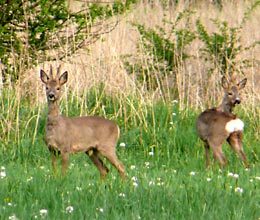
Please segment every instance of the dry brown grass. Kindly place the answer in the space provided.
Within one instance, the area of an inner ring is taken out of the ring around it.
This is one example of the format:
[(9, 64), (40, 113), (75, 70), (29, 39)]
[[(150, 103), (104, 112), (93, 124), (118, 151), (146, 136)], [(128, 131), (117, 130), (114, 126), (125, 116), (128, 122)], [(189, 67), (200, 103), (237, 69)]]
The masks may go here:
[[(163, 25), (162, 21), (163, 15), (169, 20), (173, 20), (179, 12), (188, 7), (192, 7), (195, 13), (191, 21), (195, 27), (195, 22), (199, 17), (210, 32), (216, 30), (211, 20), (216, 18), (228, 21), (230, 25), (236, 26), (240, 23), (247, 8), (252, 3), (249, 1), (228, 1), (224, 3), (223, 11), (206, 1), (202, 1), (191, 6), (184, 1), (180, 4), (171, 6), (166, 9), (162, 7), (161, 3), (155, 1), (153, 5), (143, 2), (135, 7), (132, 12), (114, 19), (121, 20), (115, 30), (103, 36), (95, 43), (89, 47), (80, 51), (72, 57), (62, 62), (63, 70), (69, 70), (69, 88), (71, 92), (77, 96), (92, 87), (104, 83), (106, 91), (109, 93), (121, 94), (120, 97), (131, 94), (134, 95), (145, 101), (153, 101), (161, 95), (160, 91), (148, 92), (137, 82), (135, 73), (130, 75), (125, 71), (123, 55), (132, 55), (139, 58), (143, 61), (143, 65), (146, 65), (147, 58), (144, 54), (137, 50), (137, 45), (140, 37), (137, 31), (131, 24), (132, 22), (144, 24), (148, 27), (154, 27), (157, 25)], [(171, 79), (163, 85), (174, 86), (179, 88), (180, 93), (178, 98), (181, 105), (184, 109), (187, 105), (199, 108), (221, 101), (222, 91), (217, 85), (220, 79), (220, 74), (216, 72), (205, 82), (205, 77), (208, 68), (200, 57), (199, 50), (201, 47), (201, 42), (195, 41), (189, 48), (195, 58), (189, 59), (181, 69), (177, 71), (177, 84), (172, 84)], [(259, 105), (260, 95), (260, 67), (256, 65), (247, 70), (246, 75), (249, 80), (244, 96), (247, 103), (255, 106)], [(49, 63), (47, 62), (28, 72), (22, 80), (22, 86), (33, 93), (36, 98), (37, 102), (42, 102), (45, 98), (42, 91), (42, 87), (39, 77), (39, 68), (49, 69)], [(253, 42), (260, 39), (260, 7), (245, 24), (243, 30), (242, 41), (244, 45), (248, 45)], [(260, 54), (259, 46), (255, 50), (240, 55), (249, 58), (258, 58)], [(205, 83), (209, 86), (206, 93), (201, 92), (201, 88)]]

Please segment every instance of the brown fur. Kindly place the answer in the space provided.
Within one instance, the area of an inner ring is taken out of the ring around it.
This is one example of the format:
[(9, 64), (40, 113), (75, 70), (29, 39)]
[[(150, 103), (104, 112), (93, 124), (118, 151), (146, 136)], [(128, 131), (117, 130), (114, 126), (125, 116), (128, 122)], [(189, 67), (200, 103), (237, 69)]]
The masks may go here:
[(214, 158), (218, 160), (221, 166), (224, 166), (227, 162), (224, 155), (222, 151), (222, 145), (226, 139), (230, 145), (233, 149), (240, 157), (246, 166), (248, 166), (247, 160), (243, 150), (242, 141), (242, 131), (237, 131), (230, 133), (226, 131), (225, 127), (228, 122), (237, 118), (232, 112), (235, 105), (240, 103), (239, 90), (243, 89), (246, 83), (246, 79), (236, 84), (228, 82), (224, 76), (222, 79), (222, 86), (225, 92), (223, 100), (220, 106), (216, 108), (209, 109), (201, 113), (198, 118), (196, 124), (197, 132), (200, 138), (204, 143), (205, 150), (206, 156), (206, 166), (208, 167), (210, 164), (210, 159), (209, 152), (210, 148), (212, 149)]
[(67, 82), (68, 74), (66, 71), (59, 77), (59, 68), (56, 78), (53, 77), (52, 68), (51, 66), (50, 77), (41, 69), (41, 80), (46, 86), (46, 94), (48, 101), (48, 109), (49, 107), (46, 129), (46, 135), (45, 140), (48, 147), (52, 154), (52, 161), (53, 169), (56, 170), (56, 161), (57, 153), (61, 154), (62, 162), (62, 173), (65, 174), (68, 164), (69, 153), (83, 152), (87, 153), (92, 161), (97, 166), (102, 179), (106, 176), (109, 170), (108, 169), (101, 160), (100, 155), (102, 155), (107, 158), (110, 162), (118, 171), (122, 178), (126, 177), (124, 167), (117, 157), (115, 148), (119, 137), (119, 127), (113, 122), (104, 118), (95, 116), (75, 117), (67, 117), (60, 115), (58, 103), (60, 95), (61, 86)]

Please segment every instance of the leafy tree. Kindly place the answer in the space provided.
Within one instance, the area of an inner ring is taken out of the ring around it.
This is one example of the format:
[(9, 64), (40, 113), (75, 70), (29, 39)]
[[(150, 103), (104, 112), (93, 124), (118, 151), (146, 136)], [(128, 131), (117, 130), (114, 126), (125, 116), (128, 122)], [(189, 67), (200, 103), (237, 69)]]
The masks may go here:
[(19, 68), (27, 68), (36, 63), (46, 60), (51, 60), (62, 59), (67, 56), (71, 55), (84, 46), (91, 43), (99, 38), (101, 34), (111, 31), (115, 27), (118, 22), (112, 24), (108, 24), (105, 29), (96, 28), (94, 34), (92, 31), (93, 27), (101, 25), (101, 21), (118, 14), (125, 12), (136, 0), (127, 0), (123, 3), (121, 0), (108, 5), (90, 4), (78, 12), (74, 12), (69, 9), (68, 4), (66, 0), (31, 0), (27, 1), (19, 0), (0, 0), (0, 56), (1, 62), (6, 66), (5, 74), (11, 73), (14, 79), (18, 78)]
[(217, 26), (217, 31), (213, 33), (209, 33), (206, 28), (198, 18), (196, 23), (197, 31), (198, 38), (203, 42), (203, 47), (201, 50), (201, 54), (205, 61), (210, 63), (211, 67), (208, 72), (210, 76), (216, 69), (221, 75), (232, 77), (236, 71), (242, 71), (250, 66), (255, 60), (245, 58), (239, 58), (239, 55), (243, 52), (250, 50), (260, 44), (259, 40), (255, 41), (249, 45), (244, 46), (241, 39), (243, 35), (243, 28), (245, 23), (249, 18), (253, 11), (260, 5), (260, 1), (258, 0), (253, 3), (246, 11), (242, 20), (241, 24), (235, 27), (230, 27), (227, 21), (213, 20), (213, 23)]

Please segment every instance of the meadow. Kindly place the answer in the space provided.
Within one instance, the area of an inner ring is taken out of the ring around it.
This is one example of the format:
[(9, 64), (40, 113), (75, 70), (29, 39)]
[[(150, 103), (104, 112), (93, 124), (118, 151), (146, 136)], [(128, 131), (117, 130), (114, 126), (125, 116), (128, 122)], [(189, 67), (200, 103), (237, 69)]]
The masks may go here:
[[(260, 104), (259, 26), (260, 0), (252, 1), (204, 1), (177, 1), (176, 5), (169, 1), (154, 1), (139, 1), (123, 14), (98, 22), (102, 32), (113, 22), (117, 24), (114, 29), (99, 37), (97, 41), (78, 51), (71, 57), (65, 49), (61, 51), (63, 60), (42, 62), (37, 60), (28, 68), (24, 63), (27, 49), (21, 57), (14, 53), (9, 60), (10, 73), (19, 76), (16, 81), (4, 71), (8, 68), (0, 65), (0, 220), (55, 219), (124, 219), (128, 220), (149, 219), (208, 219), (260, 220)], [(62, 114), (69, 116), (88, 115), (99, 115), (115, 121), (121, 129), (121, 136), (117, 145), (117, 154), (125, 166), (127, 175), (126, 181), (122, 181), (115, 168), (104, 160), (110, 171), (105, 180), (101, 182), (98, 170), (84, 153), (70, 155), (70, 165), (66, 177), (52, 172), (50, 154), (43, 140), (47, 115), (47, 104), (43, 86), (39, 76), (39, 68), (48, 71), (50, 64), (54, 66), (62, 65), (62, 71), (69, 71), (69, 80), (64, 89), (60, 107)], [(241, 91), (242, 102), (234, 111), (245, 124), (243, 144), (250, 165), (247, 169), (226, 143), (223, 148), (229, 164), (222, 170), (213, 159), (210, 169), (205, 169), (205, 154), (203, 146), (196, 133), (195, 126), (196, 118), (203, 109), (220, 104), (223, 93), (220, 83), (222, 75), (232, 74), (233, 67), (238, 78), (247, 77), (248, 81), (245, 89)], [(59, 57), (60, 51), (53, 50), (54, 56)], [(216, 2), (223, 2), (222, 8)]]
[(47, 113), (47, 105), (32, 108), (32, 103), (25, 100), (20, 100), (20, 104), (8, 93), (2, 96), (1, 105), (3, 117), (7, 119), (13, 115), (17, 119), (6, 134), (2, 133), (0, 157), (1, 164), (0, 181), (0, 207), (1, 219), (159, 219), (260, 219), (260, 188), (259, 139), (255, 132), (259, 125), (259, 112), (257, 118), (247, 112), (238, 111), (246, 125), (244, 140), (244, 148), (250, 162), (250, 169), (245, 169), (241, 162), (229, 148), (226, 144), (224, 150), (229, 162), (226, 168), (220, 170), (217, 163), (212, 163), (211, 169), (205, 170), (204, 150), (201, 142), (197, 137), (194, 124), (198, 111), (190, 109), (180, 110), (177, 101), (166, 104), (162, 102), (141, 105), (134, 97), (128, 97), (127, 101), (105, 95), (100, 89), (94, 89), (81, 98), (79, 103), (74, 95), (68, 96), (67, 101), (62, 101), (61, 108), (63, 113), (71, 116), (81, 114), (81, 109), (88, 109), (87, 114), (101, 115), (114, 120), (121, 126), (121, 137), (117, 147), (118, 156), (124, 164), (127, 172), (127, 179), (122, 182), (116, 170), (105, 161), (111, 170), (104, 182), (100, 180), (98, 171), (85, 154), (76, 154), (71, 156), (69, 170), (66, 176), (62, 177), (60, 173), (54, 175), (52, 171), (50, 155), (46, 146), (43, 141), (44, 129)]

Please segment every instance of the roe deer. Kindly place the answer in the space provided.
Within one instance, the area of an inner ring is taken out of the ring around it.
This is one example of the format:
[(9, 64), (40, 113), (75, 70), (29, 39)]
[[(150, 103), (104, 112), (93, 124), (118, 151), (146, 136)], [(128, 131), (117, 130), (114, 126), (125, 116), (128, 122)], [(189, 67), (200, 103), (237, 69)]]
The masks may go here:
[(58, 68), (56, 77), (53, 76), (53, 70), (51, 65), (49, 77), (43, 70), (40, 70), (40, 77), (46, 88), (46, 94), (48, 102), (48, 117), (47, 121), (45, 141), (52, 155), (52, 165), (55, 172), (56, 168), (56, 158), (58, 154), (61, 154), (62, 164), (62, 174), (64, 175), (68, 166), (69, 153), (79, 152), (83, 152), (87, 154), (98, 169), (102, 178), (104, 178), (109, 171), (102, 161), (100, 155), (105, 156), (118, 171), (121, 177), (125, 178), (125, 172), (123, 164), (118, 160), (115, 150), (116, 144), (119, 138), (120, 131), (118, 126), (113, 122), (104, 118), (95, 116), (73, 117), (67, 117), (60, 115), (58, 102), (60, 97), (61, 87), (68, 81), (68, 73), (66, 70), (60, 77), (60, 65)]
[(224, 97), (222, 102), (220, 106), (215, 108), (209, 109), (201, 113), (198, 118), (196, 124), (197, 132), (200, 138), (204, 142), (206, 161), (207, 168), (210, 164), (210, 157), (209, 152), (210, 148), (212, 149), (214, 158), (218, 160), (222, 168), (227, 162), (224, 155), (222, 151), (222, 143), (226, 140), (233, 149), (239, 156), (242, 160), (245, 166), (248, 166), (246, 156), (243, 150), (242, 141), (242, 137), (244, 124), (232, 111), (236, 104), (240, 104), (241, 100), (240, 101), (239, 91), (245, 87), (247, 80), (246, 78), (241, 81), (237, 84), (233, 82), (231, 84), (224, 76), (222, 79), (222, 86), (224, 90)]

